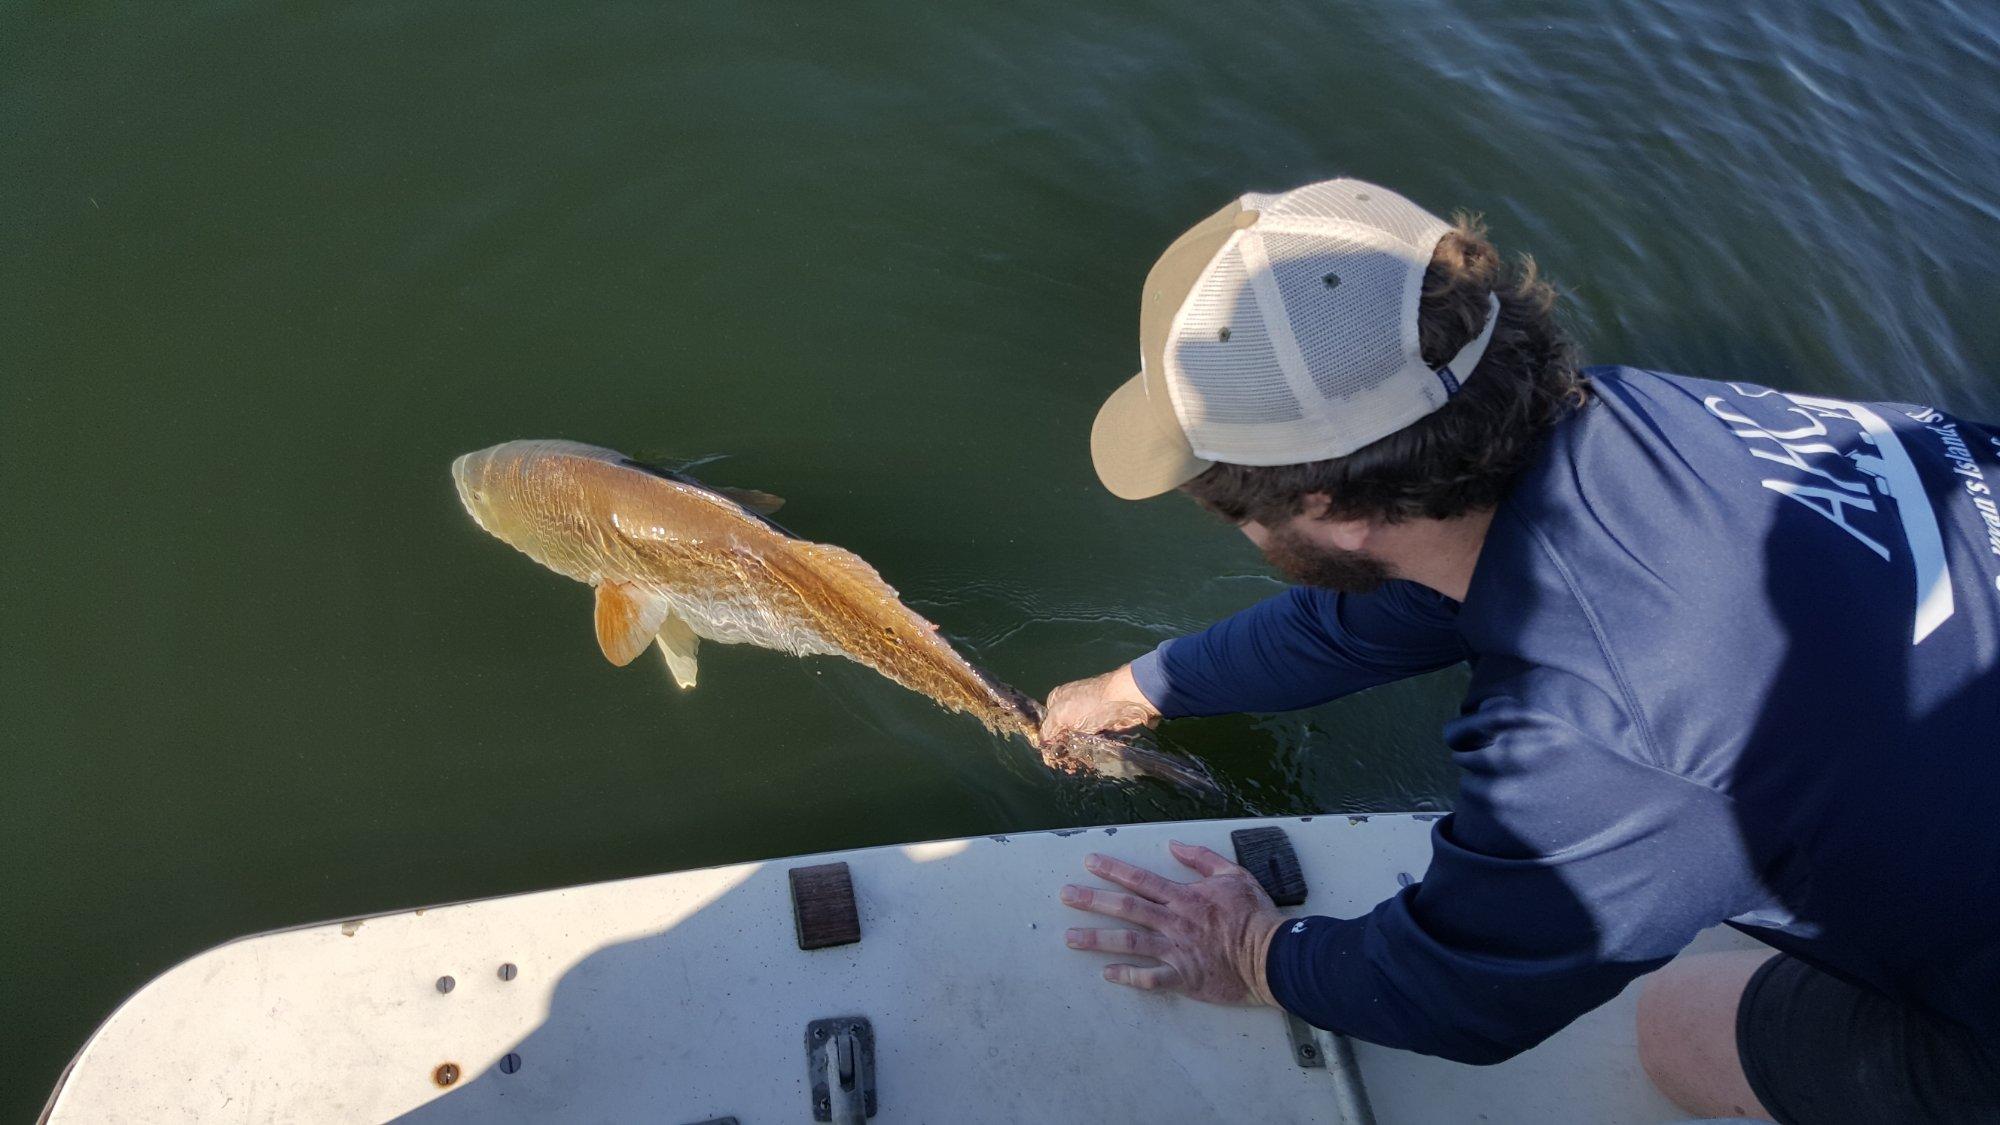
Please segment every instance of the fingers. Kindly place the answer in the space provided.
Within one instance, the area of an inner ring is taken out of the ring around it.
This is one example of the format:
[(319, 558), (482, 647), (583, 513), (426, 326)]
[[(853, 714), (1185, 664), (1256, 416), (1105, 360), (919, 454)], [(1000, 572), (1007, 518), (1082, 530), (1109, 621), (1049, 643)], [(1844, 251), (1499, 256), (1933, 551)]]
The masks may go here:
[(1051, 706), (1042, 716), (1038, 732), (1041, 743), (1046, 746), (1059, 742), (1071, 729), (1064, 714), (1055, 709), (1060, 697), (1051, 694)]
[(1131, 895), (1069, 885), (1061, 889), (1061, 901), (1069, 906), (1155, 929), (1162, 929), (1171, 919), (1171, 915), (1159, 904)]
[(1073, 949), (1137, 955), (1162, 960), (1171, 946), (1167, 939), (1152, 931), (1108, 928), (1078, 928), (1067, 930), (1066, 943)]
[(1056, 742), (1070, 734), (1130, 729), (1155, 724), (1160, 716), (1133, 680), (1128, 664), (1096, 676), (1059, 685), (1050, 691), (1047, 706), (1039, 718), (1038, 733), (1043, 742)]
[(1168, 965), (1144, 967), (1114, 962), (1103, 969), (1103, 977), (1108, 981), (1147, 991), (1179, 987), (1183, 983), (1179, 971)]
[(1077, 730), (1088, 708), (1088, 690), (1094, 678), (1060, 684), (1050, 691), (1047, 704), (1040, 717), (1039, 734), (1044, 743), (1060, 741), (1064, 736)]
[(1042, 721), (1037, 731), (1038, 736), (1045, 745), (1059, 745), (1074, 737), (1096, 734), (1113, 734), (1156, 725), (1157, 718), (1129, 705), (1100, 706), (1052, 711)]
[(1045, 746), (1041, 750), (1041, 756), (1045, 766), (1053, 771), (1066, 774), (1082, 774), (1087, 768), (1087, 764), (1065, 752)]
[(1093, 853), (1085, 858), (1085, 867), (1091, 873), (1155, 902), (1166, 903), (1183, 885), (1145, 869), (1115, 858)]
[(1119, 703), (1111, 706), (1100, 715), (1098, 729), (1104, 731), (1127, 731), (1156, 724), (1157, 716), (1139, 705), (1128, 703)]
[(1177, 860), (1206, 877), (1227, 874), (1250, 874), (1247, 870), (1206, 847), (1184, 844), (1178, 841), (1170, 841), (1170, 850)]

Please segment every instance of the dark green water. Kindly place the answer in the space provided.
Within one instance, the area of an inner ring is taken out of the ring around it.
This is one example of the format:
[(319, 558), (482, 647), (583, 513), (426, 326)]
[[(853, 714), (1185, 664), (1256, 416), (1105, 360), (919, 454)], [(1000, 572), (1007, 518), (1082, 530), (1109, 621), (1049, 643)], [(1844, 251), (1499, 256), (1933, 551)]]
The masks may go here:
[(5, 503), (0, 678), (0, 1115), (30, 1116), (70, 1054), (120, 998), (178, 959), (240, 932), (391, 908), (819, 849), (1130, 818), (1448, 806), (1453, 776), (1435, 740), (1462, 676), (1401, 685), (1302, 715), (1178, 723), (1164, 740), (1208, 760), (1232, 789), (1224, 804), (1049, 779), (1029, 755), (849, 664), (710, 646), (698, 690), (679, 696), (653, 660), (613, 670), (591, 640), (588, 593), (483, 536), (460, 511), (445, 470), (455, 454), (511, 437), (572, 437), (662, 458), (723, 454), (703, 475), (788, 496), (787, 525), (860, 552), (977, 660), (1030, 692), (1106, 668), (1276, 588), (1242, 541), (1180, 500), (1125, 505), (1097, 488), (1085, 446), (1094, 407), (1135, 366), (1137, 287), (1158, 250), (1232, 195), (1346, 173), (1384, 181), (1436, 209), (1483, 209), (1504, 248), (1531, 250), (1571, 292), (1590, 357), (2000, 415), (2000, 285), (1991, 266), (2000, 225), (2000, 17), (1970, 3), (1369, 4), (1005, 4), (10, 4), (0, 10), (0, 492)]

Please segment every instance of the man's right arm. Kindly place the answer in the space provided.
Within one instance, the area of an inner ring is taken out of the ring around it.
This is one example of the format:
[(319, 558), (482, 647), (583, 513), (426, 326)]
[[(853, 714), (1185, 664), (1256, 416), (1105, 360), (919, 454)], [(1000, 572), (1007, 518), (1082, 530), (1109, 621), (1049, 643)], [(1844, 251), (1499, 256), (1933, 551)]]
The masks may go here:
[(1295, 587), (1225, 619), (1199, 633), (1168, 641), (1130, 664), (1131, 678), (1159, 715), (1166, 718), (1297, 709), (1316, 705), (1371, 687), (1447, 667), (1470, 655), (1456, 628), (1456, 604), (1429, 589), (1406, 581), (1393, 581), (1368, 594), (1348, 594), (1310, 587)]

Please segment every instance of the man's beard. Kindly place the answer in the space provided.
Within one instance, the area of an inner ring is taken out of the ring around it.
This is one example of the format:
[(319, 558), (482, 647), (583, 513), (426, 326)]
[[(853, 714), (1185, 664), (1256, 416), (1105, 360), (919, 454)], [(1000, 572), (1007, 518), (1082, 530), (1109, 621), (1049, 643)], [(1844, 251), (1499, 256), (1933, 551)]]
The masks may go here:
[(1373, 592), (1389, 580), (1391, 575), (1382, 562), (1364, 553), (1319, 545), (1288, 526), (1269, 529), (1263, 551), (1268, 562), (1293, 582), (1357, 594)]

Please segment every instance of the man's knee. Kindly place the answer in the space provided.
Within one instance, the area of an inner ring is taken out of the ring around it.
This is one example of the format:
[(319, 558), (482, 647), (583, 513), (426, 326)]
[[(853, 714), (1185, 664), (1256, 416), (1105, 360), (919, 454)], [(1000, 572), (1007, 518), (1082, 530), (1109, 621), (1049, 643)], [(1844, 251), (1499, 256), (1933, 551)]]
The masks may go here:
[(1769, 1116), (1750, 1088), (1736, 1047), (1737, 1007), (1752, 973), (1774, 954), (1767, 950), (1681, 956), (1645, 979), (1638, 1001), (1637, 1030), (1642, 1066), (1660, 1092), (1688, 1112), (1704, 1115)]

